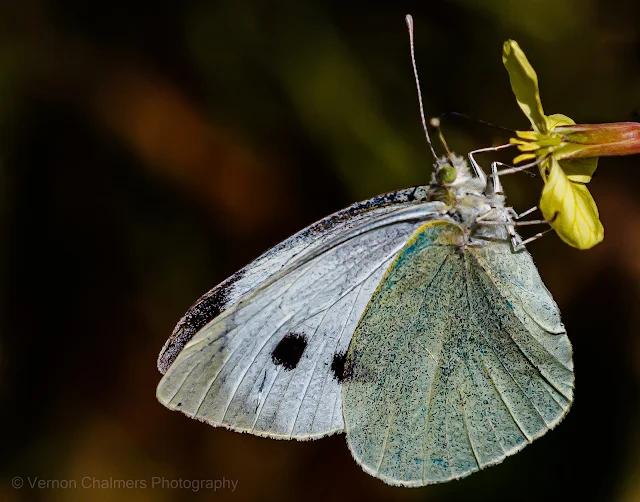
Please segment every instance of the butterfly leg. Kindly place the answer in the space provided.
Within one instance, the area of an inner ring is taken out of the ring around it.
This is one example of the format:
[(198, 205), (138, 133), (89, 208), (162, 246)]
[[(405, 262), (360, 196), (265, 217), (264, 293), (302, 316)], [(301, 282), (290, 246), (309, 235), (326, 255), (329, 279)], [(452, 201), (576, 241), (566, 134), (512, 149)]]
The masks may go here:
[(491, 211), (480, 217), (476, 218), (476, 222), (482, 225), (492, 226), (509, 225), (516, 227), (519, 226), (528, 226), (535, 225), (550, 224), (554, 222), (558, 214), (558, 213), (551, 219), (538, 220), (516, 221), (508, 222), (502, 221), (488, 220), (480, 220), (483, 218)]
[[(510, 222), (490, 220), (482, 220), (492, 212), (490, 211), (475, 220), (481, 225), (496, 226), (504, 226), (509, 234), (513, 250), (516, 251), (520, 250), (528, 244), (536, 240), (552, 230), (552, 228), (550, 228), (538, 233), (531, 237), (524, 240), (519, 236), (515, 230), (515, 227), (520, 226), (526, 226), (542, 224), (551, 224), (557, 218), (558, 214), (557, 212), (552, 219), (521, 221), (510, 221)], [(537, 208), (534, 207), (521, 214), (524, 215), (529, 214)]]
[[(481, 225), (496, 226), (504, 226), (508, 233), (513, 250), (515, 251), (519, 250), (522, 246), (522, 239), (515, 230), (515, 226), (513, 221), (488, 221), (481, 219), (488, 217), (492, 213), (493, 209), (483, 215), (477, 218), (476, 222)], [(512, 210), (513, 214), (516, 212)]]
[[(504, 218), (506, 210), (506, 216), (516, 220), (531, 213), (537, 209), (537, 207), (531, 208), (523, 213), (519, 214), (511, 207), (500, 208), (500, 211), (497, 207), (493, 207), (488, 211), (475, 219), (477, 224), (484, 225), (482, 224), (491, 225), (507, 225), (509, 220), (505, 221)], [(491, 218), (499, 214), (503, 214), (503, 219), (493, 220)]]
[[(512, 207), (504, 208), (508, 212), (505, 216), (504, 210), (500, 211), (496, 208), (492, 208), (482, 215), (476, 218), (476, 224), (480, 225), (497, 226), (504, 226), (508, 233), (511, 243), (513, 249), (516, 250), (520, 248), (522, 239), (515, 231), (512, 219), (518, 216), (518, 215)], [(488, 219), (495, 216), (496, 216), (500, 219), (494, 220)], [(508, 221), (504, 221), (506, 216)]]
[[(538, 209), (538, 207), (537, 206), (533, 206), (533, 207), (527, 210), (520, 214), (517, 214), (517, 212), (514, 216), (515, 219), (520, 219), (532, 213)], [(515, 214), (515, 209), (514, 212)]]
[[(548, 229), (538, 233), (533, 236), (528, 238), (523, 241), (520, 241), (516, 248), (515, 246), (513, 250), (517, 251), (525, 247), (532, 242), (542, 237), (553, 230), (552, 228), (548, 228)], [(513, 239), (512, 241), (512, 246), (513, 244)]]
[(479, 149), (472, 151), (468, 154), (468, 158), (476, 176), (485, 182), (486, 176), (484, 172), (479, 165), (474, 156), (476, 154), (486, 152), (492, 152), (514, 146), (511, 144), (505, 144), (494, 147), (490, 147)]
[(506, 175), (515, 173), (520, 172), (527, 172), (531, 177), (536, 175), (527, 171), (529, 169), (540, 164), (546, 157), (541, 157), (541, 158), (529, 163), (518, 166), (513, 166), (500, 162), (495, 163), (500, 166), (506, 168), (498, 171), (498, 175)]
[(532, 213), (539, 208), (537, 206), (533, 206), (533, 207), (519, 214), (511, 207), (504, 208), (507, 210), (507, 211), (509, 215), (513, 217), (513, 219), (518, 220)]
[(519, 251), (523, 246), (523, 242), (521, 237), (515, 232), (515, 227), (508, 225), (506, 227), (508, 234), (509, 232), (510, 240), (513, 251)]
[(477, 177), (484, 181), (486, 180), (486, 176), (484, 172), (475, 159), (474, 154), (483, 152), (485, 149), (476, 150), (468, 153), (468, 157), (471, 165), (476, 176)]
[(497, 170), (498, 162), (491, 162), (491, 177), (493, 181), (493, 193), (503, 195), (504, 191), (499, 177), (498, 168)]
[(525, 248), (529, 244), (534, 241), (542, 237), (553, 230), (551, 227), (530, 237), (524, 240), (516, 233), (513, 226), (507, 226), (507, 230), (510, 236), (510, 239), (513, 251), (518, 251)]
[(514, 226), (527, 226), (541, 224), (550, 224), (554, 222), (558, 215), (557, 211), (553, 218), (549, 219), (537, 220), (517, 221), (513, 222)]
[[(523, 240), (518, 236), (519, 243), (514, 247), (514, 251), (524, 248), (528, 244), (542, 237), (554, 229), (551, 227), (536, 234), (524, 240)], [(556, 212), (552, 218), (548, 220), (533, 220), (522, 222), (514, 222), (513, 233), (517, 236), (515, 232), (515, 226), (521, 226), (539, 224), (549, 224), (553, 223), (558, 216), (559, 212)], [(534, 207), (524, 212), (523, 215), (528, 214), (534, 211), (538, 207)], [(514, 241), (512, 237), (512, 246), (514, 245)]]

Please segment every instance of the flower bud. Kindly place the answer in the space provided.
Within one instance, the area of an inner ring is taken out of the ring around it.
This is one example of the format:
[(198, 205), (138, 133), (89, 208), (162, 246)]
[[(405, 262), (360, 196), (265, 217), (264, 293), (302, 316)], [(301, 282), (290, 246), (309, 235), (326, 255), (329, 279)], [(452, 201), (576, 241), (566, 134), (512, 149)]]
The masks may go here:
[(634, 122), (619, 122), (617, 123), (589, 124), (580, 124), (565, 126), (557, 126), (553, 131), (561, 135), (563, 146), (554, 152), (557, 158), (562, 159), (627, 155), (640, 153), (640, 123)]

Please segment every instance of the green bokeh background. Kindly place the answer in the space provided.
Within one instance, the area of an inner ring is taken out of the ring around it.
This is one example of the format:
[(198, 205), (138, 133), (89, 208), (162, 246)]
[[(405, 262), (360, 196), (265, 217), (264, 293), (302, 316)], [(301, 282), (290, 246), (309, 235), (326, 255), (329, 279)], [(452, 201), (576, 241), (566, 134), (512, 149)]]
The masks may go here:
[[(195, 299), (269, 247), (317, 219), (356, 200), (430, 180), (431, 162), (420, 125), (403, 15), (410, 12), (415, 18), (417, 56), (428, 116), (456, 110), (510, 128), (528, 127), (512, 96), (501, 60), (502, 41), (516, 38), (538, 72), (545, 111), (569, 115), (580, 123), (637, 120), (640, 107), (640, 4), (634, 0), (466, 0), (397, 2), (241, 1), (26, 0), (0, 3), (0, 427), (0, 501), (329, 500), (530, 501), (581, 500), (639, 501), (640, 492), (640, 158), (603, 159), (590, 187), (600, 209), (607, 237), (591, 251), (573, 251), (552, 234), (529, 247), (541, 273), (560, 306), (575, 351), (576, 402), (561, 426), (502, 464), (459, 481), (421, 489), (392, 488), (367, 475), (352, 461), (342, 436), (306, 443), (274, 441), (212, 428), (167, 410), (155, 401), (156, 356), (178, 319)], [(87, 490), (79, 486), (84, 476), (101, 480), (230, 479), (238, 482), (236, 492), (160, 488)], [(444, 119), (444, 131), (451, 146), (460, 152), (506, 140), (503, 131), (472, 122)], [(541, 179), (516, 174), (505, 182), (510, 203), (521, 211), (536, 203)], [(31, 489), (33, 479), (77, 481), (78, 489)], [(15, 475), (25, 480), (22, 490), (10, 486)]]

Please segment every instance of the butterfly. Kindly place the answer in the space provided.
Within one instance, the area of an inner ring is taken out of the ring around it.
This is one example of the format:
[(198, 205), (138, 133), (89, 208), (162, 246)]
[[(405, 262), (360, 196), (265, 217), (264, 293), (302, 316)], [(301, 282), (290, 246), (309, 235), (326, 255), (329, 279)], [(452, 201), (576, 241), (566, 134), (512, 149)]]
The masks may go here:
[(471, 170), (465, 158), (450, 153), (437, 159), (430, 184), (392, 192), (352, 205), (309, 226), (268, 251), (200, 298), (179, 322), (157, 358), (161, 377), (156, 396), (164, 406), (210, 424), (270, 438), (308, 440), (343, 432), (354, 459), (368, 473), (391, 485), (420, 486), (461, 478), (477, 470), (500, 462), (559, 424), (573, 401), (574, 378), (571, 346), (557, 306), (539, 275), (531, 257), (515, 232), (514, 211), (506, 205), (496, 172), (487, 177), (470, 154)]

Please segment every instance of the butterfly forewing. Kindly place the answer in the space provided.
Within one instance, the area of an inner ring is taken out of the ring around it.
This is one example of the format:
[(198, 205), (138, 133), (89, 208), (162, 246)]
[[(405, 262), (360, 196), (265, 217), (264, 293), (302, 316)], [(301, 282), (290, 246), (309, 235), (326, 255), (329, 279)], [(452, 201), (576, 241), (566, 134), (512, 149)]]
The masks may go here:
[[(346, 352), (354, 330), (367, 304), (385, 272), (407, 240), (424, 221), (433, 217), (434, 211), (429, 202), (406, 208), (410, 201), (406, 199), (394, 208), (387, 205), (371, 206), (365, 214), (344, 212), (338, 226), (321, 225), (310, 239), (283, 263), (280, 259), (278, 270), (246, 293), (203, 327), (190, 339), (167, 370), (158, 387), (157, 397), (165, 405), (211, 424), (272, 437), (309, 439), (343, 430), (342, 407), (340, 389), (342, 374), (340, 359)], [(277, 252), (271, 252), (271, 259), (277, 258)]]
[(367, 472), (393, 485), (418, 486), (462, 477), (480, 468), (500, 462), (554, 426), (566, 414), (573, 398), (573, 377), (570, 345), (562, 326), (557, 307), (542, 283), (527, 251), (513, 253), (507, 243), (491, 243), (479, 248), (461, 246), (462, 230), (453, 224), (440, 222), (424, 225), (408, 242), (379, 285), (356, 330), (348, 352), (346, 378), (342, 391), (344, 416), (348, 444), (354, 456)]
[[(368, 200), (356, 203), (313, 224), (265, 252), (259, 257), (205, 294), (186, 313), (177, 325), (162, 349), (158, 358), (158, 370), (164, 374), (185, 345), (196, 333), (221, 314), (288, 267), (297, 260), (305, 260), (330, 246), (331, 241), (353, 229), (366, 227), (367, 222), (374, 222), (386, 214), (396, 213), (399, 209), (422, 206), (427, 196), (428, 187), (418, 186), (381, 195)], [(433, 204), (427, 203), (427, 213)]]

